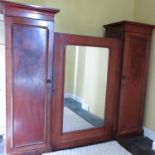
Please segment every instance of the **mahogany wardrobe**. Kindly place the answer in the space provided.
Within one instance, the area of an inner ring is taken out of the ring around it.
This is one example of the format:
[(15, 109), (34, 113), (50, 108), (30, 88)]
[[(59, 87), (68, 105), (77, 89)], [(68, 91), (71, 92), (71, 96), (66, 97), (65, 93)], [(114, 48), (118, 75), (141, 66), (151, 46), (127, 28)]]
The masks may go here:
[[(5, 23), (6, 57), (6, 93), (7, 115), (6, 148), (7, 154), (14, 155), (39, 155), (46, 152), (74, 147), (91, 144), (123, 137), (138, 135), (143, 133), (143, 117), (149, 56), (151, 37), (154, 26), (130, 22), (122, 22), (111, 24), (105, 26), (105, 38), (101, 37), (95, 37), (70, 34), (54, 33), (54, 16), (59, 10), (4, 1), (0, 1), (0, 12), (4, 15)], [(70, 78), (67, 74), (67, 65), (70, 69), (74, 66), (76, 71), (74, 74), (74, 83), (67, 86), (65, 79)], [(96, 107), (98, 102), (102, 103), (96, 111), (85, 103), (91, 101), (89, 97), (93, 100), (93, 94), (99, 95), (95, 99)], [(64, 103), (64, 101), (80, 102), (80, 112), (74, 113), (74, 106), (68, 107), (69, 103)], [(81, 82), (81, 80), (85, 74), (84, 82), (79, 86), (74, 88), (73, 92), (67, 90), (71, 85), (75, 86)], [(84, 124), (86, 128), (78, 128), (75, 119)], [(73, 65), (73, 61), (68, 59), (69, 54), (74, 55), (75, 65)], [(82, 93), (78, 91), (82, 86), (87, 90)], [(77, 127), (75, 131), (69, 128), (71, 124)], [(70, 114), (72, 118), (63, 119)], [(92, 95), (86, 95), (91, 89)], [(70, 120), (67, 125), (63, 122)], [(95, 50), (99, 54), (94, 56)], [(87, 71), (86, 68), (90, 68), (91, 65), (91, 70)], [(93, 84), (94, 80), (97, 82), (95, 86)], [(87, 61), (84, 65), (83, 58)], [(106, 83), (102, 84), (102, 78)], [(83, 70), (84, 75), (80, 76)], [(91, 80), (100, 77), (101, 79)], [(97, 123), (92, 121), (96, 119)], [(83, 98), (85, 93), (85, 99), (81, 99)], [(74, 50), (76, 52), (69, 52)]]
[(116, 38), (120, 39), (122, 44), (122, 48), (120, 56), (121, 60), (120, 72), (119, 77), (120, 82), (119, 89), (118, 104), (116, 121), (117, 123), (115, 126), (115, 137), (119, 138), (123, 137), (127, 137), (137, 135), (143, 135), (143, 121), (144, 117), (145, 99), (147, 83), (147, 77), (149, 61), (150, 53), (150, 47), (154, 25), (140, 23), (128, 21), (119, 22), (110, 24), (104, 26), (105, 28), (105, 37)]
[(53, 55), (54, 27), (54, 15), (60, 11), (58, 10), (26, 5), (11, 2), (7, 1), (0, 1), (0, 12), (4, 15), (5, 25), (6, 54), (6, 94), (7, 118), (6, 145), (6, 149), (8, 154), (28, 154), (26, 155), (35, 154), (39, 154), (51, 150), (50, 139), (51, 96), (52, 63)]

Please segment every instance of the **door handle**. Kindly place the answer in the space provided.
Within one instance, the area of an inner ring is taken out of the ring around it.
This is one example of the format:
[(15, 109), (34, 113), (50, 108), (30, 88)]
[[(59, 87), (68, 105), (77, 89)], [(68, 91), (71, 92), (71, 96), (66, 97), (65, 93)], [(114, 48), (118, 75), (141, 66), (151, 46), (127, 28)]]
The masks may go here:
[(126, 79), (126, 75), (123, 75), (122, 78), (124, 81)]

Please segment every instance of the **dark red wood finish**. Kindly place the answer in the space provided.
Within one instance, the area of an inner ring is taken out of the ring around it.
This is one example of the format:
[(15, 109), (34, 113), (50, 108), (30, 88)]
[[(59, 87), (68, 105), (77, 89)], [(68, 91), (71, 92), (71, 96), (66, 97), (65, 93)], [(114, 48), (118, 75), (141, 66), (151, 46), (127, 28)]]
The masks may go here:
[(117, 123), (115, 127), (116, 131), (116, 137), (120, 138), (121, 137), (127, 137), (133, 135), (139, 135), (143, 134), (143, 124), (144, 110), (145, 96), (147, 80), (148, 62), (149, 64), (150, 47), (151, 37), (154, 26), (150, 25), (132, 22), (126, 21), (122, 22), (111, 24), (104, 26), (106, 30), (104, 35), (109, 38), (109, 37), (114, 38), (119, 38), (122, 42), (122, 52), (120, 56), (122, 60), (121, 59), (120, 80), (120, 96), (118, 99), (119, 105), (117, 111), (118, 115), (117, 119)]
[(53, 20), (54, 14), (59, 10), (48, 9), (23, 5), (9, 2), (1, 2), (2, 10), (5, 17), (6, 41), (6, 72), (7, 102), (7, 133), (6, 137), (7, 147), (7, 154), (30, 154), (37, 155), (43, 152), (51, 150), (51, 125), (50, 121), (51, 117), (51, 109), (52, 71), (53, 49), (53, 38), (54, 34), (53, 29), (54, 24)]
[[(112, 139), (113, 135), (113, 128), (115, 113), (117, 93), (118, 79), (117, 79), (119, 72), (118, 72), (120, 61), (119, 62), (120, 48), (120, 42), (116, 39), (106, 39), (94, 37), (74, 35), (55, 33), (54, 52), (54, 63), (53, 68), (54, 82), (52, 102), (52, 132), (55, 134), (52, 134), (52, 145), (54, 150), (57, 150), (65, 148), (69, 148), (78, 146), (83, 145), (87, 145), (93, 143)], [(81, 131), (65, 133), (62, 133), (63, 116), (64, 100), (64, 81), (65, 59), (65, 47), (68, 45), (76, 45), (87, 46), (104, 47), (109, 48), (110, 52), (109, 57), (108, 80), (107, 88), (106, 101), (105, 127), (101, 128), (91, 129)]]

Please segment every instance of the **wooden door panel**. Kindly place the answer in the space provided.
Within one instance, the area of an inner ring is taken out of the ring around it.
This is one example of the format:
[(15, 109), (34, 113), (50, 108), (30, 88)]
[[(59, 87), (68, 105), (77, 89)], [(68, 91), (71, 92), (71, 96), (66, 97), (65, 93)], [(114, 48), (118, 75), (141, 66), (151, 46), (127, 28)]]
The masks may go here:
[(146, 77), (146, 70), (148, 58), (147, 50), (148, 46), (148, 40), (147, 36), (137, 36), (136, 34), (132, 35), (132, 34), (128, 36), (127, 35), (126, 46), (124, 47), (128, 48), (125, 50), (127, 51), (124, 56), (124, 60), (125, 64), (124, 65), (122, 79), (123, 77), (121, 88), (120, 110), (120, 114), (119, 129), (121, 131), (135, 130), (139, 129), (140, 126), (142, 126), (143, 112), (143, 108), (142, 104), (144, 104), (145, 89)]
[(40, 150), (39, 152), (47, 151), (51, 149), (50, 138), (50, 124), (51, 102), (51, 90), (52, 84), (47, 82), (52, 80), (52, 70), (53, 48), (53, 22), (43, 21), (37, 21), (29, 19), (14, 18), (8, 17), (6, 18), (7, 26), (7, 39), (9, 43), (7, 46), (6, 58), (7, 64), (7, 107), (8, 111), (7, 116), (7, 152), (20, 152), (36, 150)]
[(18, 24), (14, 24), (12, 28), (13, 38), (13, 69), (13, 126), (14, 144), (15, 146), (41, 142), (44, 142), (45, 139), (44, 134), (46, 130), (46, 120), (45, 116), (46, 112), (46, 97), (47, 85), (46, 81), (47, 77), (47, 64), (46, 57), (48, 53), (46, 44), (47, 40), (48, 33), (47, 29), (39, 27), (27, 26)]

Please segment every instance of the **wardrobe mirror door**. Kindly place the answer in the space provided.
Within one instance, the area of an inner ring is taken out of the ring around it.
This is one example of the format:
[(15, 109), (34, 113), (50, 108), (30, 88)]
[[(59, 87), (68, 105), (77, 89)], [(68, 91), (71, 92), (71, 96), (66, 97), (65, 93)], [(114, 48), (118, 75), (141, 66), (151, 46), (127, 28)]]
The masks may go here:
[(116, 122), (116, 118), (117, 100), (119, 85), (119, 77), (120, 53), (121, 45), (119, 40), (113, 39), (108, 39), (96, 37), (89, 36), (85, 36), (70, 34), (55, 33), (54, 47), (53, 80), (52, 112), (52, 142), (53, 150), (63, 149), (86, 145), (108, 140), (111, 140), (113, 136), (113, 133)]
[(108, 71), (109, 57), (109, 50), (108, 48), (88, 46), (83, 46), (67, 45), (65, 51), (65, 59), (64, 92), (64, 99), (63, 122), (63, 133), (94, 128), (100, 128), (104, 127), (105, 117), (105, 104), (106, 100), (107, 80)]

